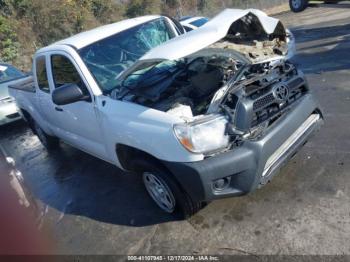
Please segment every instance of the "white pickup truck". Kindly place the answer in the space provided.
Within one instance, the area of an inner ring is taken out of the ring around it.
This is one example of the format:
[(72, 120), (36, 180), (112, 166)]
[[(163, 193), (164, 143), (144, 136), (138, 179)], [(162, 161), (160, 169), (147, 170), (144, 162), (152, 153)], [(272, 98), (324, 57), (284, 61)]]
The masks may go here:
[(287, 59), (293, 54), (286, 31), (281, 22), (257, 10), (239, 10), (227, 9), (198, 29), (181, 35), (182, 30), (171, 18), (160, 16), (148, 16), (122, 21), (79, 34), (36, 51), (33, 62), (34, 87), (17, 85), (10, 88), (10, 93), (16, 100), (21, 112), (41, 141), (49, 149), (57, 147), (60, 140), (126, 170), (140, 175), (148, 192), (158, 206), (168, 213), (178, 212), (187, 218), (201, 208), (202, 204), (218, 198), (244, 195), (267, 183), (286, 161), (296, 153), (323, 121), (322, 114), (310, 91), (303, 74)]

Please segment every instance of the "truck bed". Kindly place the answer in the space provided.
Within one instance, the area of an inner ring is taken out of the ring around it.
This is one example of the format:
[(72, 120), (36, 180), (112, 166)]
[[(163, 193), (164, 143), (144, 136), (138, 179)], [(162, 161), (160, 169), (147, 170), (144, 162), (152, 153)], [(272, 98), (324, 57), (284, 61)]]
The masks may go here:
[(19, 81), (17, 81), (13, 84), (10, 84), (8, 87), (8, 88), (13, 89), (15, 89), (23, 91), (35, 93), (35, 89), (34, 80), (32, 75), (25, 77)]

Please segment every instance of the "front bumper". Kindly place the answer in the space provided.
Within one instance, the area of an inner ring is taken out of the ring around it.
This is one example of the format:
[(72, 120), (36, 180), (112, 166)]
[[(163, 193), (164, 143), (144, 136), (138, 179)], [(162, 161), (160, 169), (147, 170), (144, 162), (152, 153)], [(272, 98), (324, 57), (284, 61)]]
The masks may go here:
[(14, 101), (10, 101), (8, 102), (0, 102), (0, 125), (3, 125), (21, 119), (21, 115), (19, 113), (15, 102)]
[[(310, 93), (303, 97), (285, 116), (274, 123), (263, 137), (255, 141), (245, 141), (241, 146), (230, 151), (213, 156), (197, 162), (180, 163), (178, 162), (163, 162), (166, 167), (172, 172), (185, 191), (196, 201), (209, 201), (220, 198), (244, 195), (267, 183), (279, 170), (308, 140), (315, 130), (317, 130), (323, 121), (318, 105)], [(216, 190), (213, 182), (223, 178), (228, 181), (227, 185), (224, 189)]]

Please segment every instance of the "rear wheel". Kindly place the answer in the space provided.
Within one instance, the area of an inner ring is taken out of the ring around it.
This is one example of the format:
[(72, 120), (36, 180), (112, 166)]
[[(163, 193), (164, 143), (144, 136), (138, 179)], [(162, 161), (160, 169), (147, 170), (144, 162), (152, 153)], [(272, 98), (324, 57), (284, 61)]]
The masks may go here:
[(38, 123), (33, 120), (32, 125), (31, 125), (34, 132), (37, 136), (44, 147), (48, 150), (53, 150), (59, 147), (59, 140), (57, 137), (51, 136), (45, 133), (45, 131), (40, 127)]
[(183, 190), (170, 172), (155, 161), (148, 159), (149, 160), (139, 160), (135, 161), (134, 165), (142, 176), (145, 187), (148, 193), (159, 208), (168, 213), (176, 215), (183, 219), (188, 218), (200, 210), (202, 206), (202, 202), (196, 202)]
[(290, 9), (294, 12), (300, 12), (304, 10), (305, 10), (308, 5), (308, 0), (289, 0)]

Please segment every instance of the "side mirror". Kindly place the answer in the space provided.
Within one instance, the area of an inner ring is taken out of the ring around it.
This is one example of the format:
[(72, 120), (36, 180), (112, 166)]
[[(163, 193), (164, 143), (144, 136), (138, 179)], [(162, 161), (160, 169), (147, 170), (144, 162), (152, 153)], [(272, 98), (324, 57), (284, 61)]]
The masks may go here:
[(68, 83), (70, 84), (65, 84), (55, 89), (52, 94), (52, 98), (53, 102), (57, 105), (64, 105), (80, 101), (90, 101), (90, 96), (85, 94), (82, 90), (78, 85), (73, 83)]

